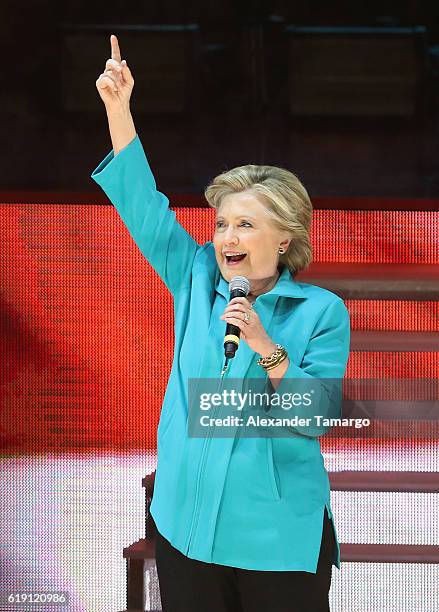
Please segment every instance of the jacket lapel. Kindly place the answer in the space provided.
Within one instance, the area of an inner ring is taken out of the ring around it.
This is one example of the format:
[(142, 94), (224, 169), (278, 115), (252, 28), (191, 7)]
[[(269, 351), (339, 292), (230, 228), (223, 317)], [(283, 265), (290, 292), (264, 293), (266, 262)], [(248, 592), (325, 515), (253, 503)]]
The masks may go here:
[[(283, 297), (305, 299), (306, 295), (298, 283), (292, 278), (288, 269), (285, 265), (274, 288), (270, 291), (257, 297), (253, 307), (257, 313), (265, 330), (271, 335), (273, 320), (279, 299)], [(266, 373), (257, 363), (259, 355), (252, 351), (244, 341), (241, 341), (236, 355), (229, 365), (228, 377), (241, 378), (247, 377), (252, 378), (265, 378)], [(228, 282), (223, 279), (218, 267), (217, 278), (216, 291), (222, 295), (228, 303), (230, 296), (228, 286)]]

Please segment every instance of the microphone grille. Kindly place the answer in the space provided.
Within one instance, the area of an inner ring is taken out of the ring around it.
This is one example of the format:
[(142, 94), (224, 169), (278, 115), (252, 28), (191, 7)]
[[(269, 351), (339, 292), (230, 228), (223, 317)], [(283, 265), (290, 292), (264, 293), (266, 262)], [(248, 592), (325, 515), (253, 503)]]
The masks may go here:
[(229, 292), (231, 293), (236, 290), (241, 290), (246, 297), (250, 291), (250, 283), (246, 277), (240, 276), (236, 276), (232, 278), (229, 284)]

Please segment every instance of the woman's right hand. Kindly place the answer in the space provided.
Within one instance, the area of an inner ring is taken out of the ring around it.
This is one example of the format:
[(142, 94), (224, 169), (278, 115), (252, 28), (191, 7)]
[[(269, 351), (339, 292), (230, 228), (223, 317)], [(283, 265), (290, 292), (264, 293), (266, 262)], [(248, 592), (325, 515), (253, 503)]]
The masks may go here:
[(128, 109), (131, 95), (134, 85), (134, 80), (130, 70), (125, 60), (121, 61), (121, 55), (118, 40), (115, 35), (110, 35), (111, 53), (111, 58), (106, 61), (105, 70), (96, 81), (96, 86), (100, 96), (103, 101), (108, 112)]

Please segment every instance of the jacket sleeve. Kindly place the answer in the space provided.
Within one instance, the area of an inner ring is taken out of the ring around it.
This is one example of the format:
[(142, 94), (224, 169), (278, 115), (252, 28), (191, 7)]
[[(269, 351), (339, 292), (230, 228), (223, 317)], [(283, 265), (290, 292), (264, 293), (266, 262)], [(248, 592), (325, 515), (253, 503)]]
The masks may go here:
[[(282, 394), (305, 393), (310, 393), (311, 402), (309, 406), (296, 406), (292, 410), (276, 409), (276, 416), (287, 418), (297, 415), (304, 418), (311, 418), (310, 425), (287, 428), (297, 433), (310, 437), (319, 437), (328, 431), (331, 427), (323, 425), (323, 418), (340, 418), (342, 405), (342, 381), (345, 373), (349, 355), (350, 339), (350, 320), (348, 311), (342, 299), (338, 298), (326, 306), (315, 325), (300, 366), (290, 362), (288, 369), (275, 391), (282, 399)], [(319, 421), (316, 416), (322, 417)]]
[(91, 178), (101, 187), (115, 207), (139, 249), (173, 294), (182, 287), (190, 284), (192, 264), (199, 245), (176, 220), (175, 212), (169, 210), (169, 200), (165, 195), (157, 190), (155, 180), (147, 160), (139, 138), (137, 134), (134, 139), (115, 156), (113, 150), (109, 153), (91, 174)]

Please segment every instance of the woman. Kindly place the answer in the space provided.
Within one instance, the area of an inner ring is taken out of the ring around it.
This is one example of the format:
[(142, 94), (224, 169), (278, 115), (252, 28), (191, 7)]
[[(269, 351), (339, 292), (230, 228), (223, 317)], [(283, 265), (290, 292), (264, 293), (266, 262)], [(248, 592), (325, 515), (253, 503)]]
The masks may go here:
[[(224, 364), (223, 342), (226, 322), (238, 326), (242, 340), (224, 378), (269, 382), (279, 395), (292, 388), (288, 381), (313, 383), (319, 394), (319, 410), (327, 415), (330, 406), (329, 389), (323, 381), (343, 378), (349, 351), (349, 317), (342, 299), (327, 290), (294, 280), (294, 275), (311, 261), (310, 228), (312, 209), (307, 192), (296, 177), (288, 171), (268, 166), (242, 166), (216, 177), (206, 190), (207, 202), (217, 210), (214, 240), (201, 246), (178, 224), (165, 196), (158, 192), (130, 113), (129, 103), (134, 81), (126, 60), (122, 61), (116, 36), (111, 37), (112, 56), (95, 84), (106, 108), (113, 149), (91, 174), (115, 206), (139, 248), (163, 280), (174, 299), (175, 329), (175, 354), (158, 427), (158, 462), (151, 511), (158, 530), (156, 555), (163, 609), (167, 611), (327, 612), (332, 565), (340, 566), (339, 549), (330, 506), (329, 482), (317, 438), (329, 428), (321, 423), (280, 428), (289, 435), (270, 436), (266, 431), (250, 438), (235, 430), (232, 436), (215, 436), (214, 426), (206, 437), (188, 436), (188, 381), (218, 380)], [(228, 282), (238, 274), (250, 280), (250, 294), (230, 300)]]

